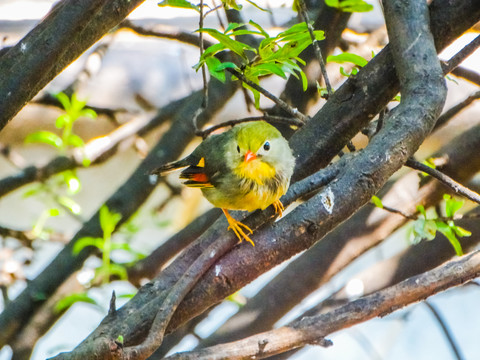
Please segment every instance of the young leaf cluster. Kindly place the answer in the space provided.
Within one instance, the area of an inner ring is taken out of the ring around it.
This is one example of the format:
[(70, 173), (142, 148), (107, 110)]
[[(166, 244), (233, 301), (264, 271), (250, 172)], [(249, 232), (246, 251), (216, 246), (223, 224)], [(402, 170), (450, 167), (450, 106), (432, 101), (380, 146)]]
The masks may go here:
[(102, 237), (83, 237), (77, 241), (73, 249), (73, 253), (76, 254), (80, 253), (85, 247), (93, 246), (99, 249), (102, 253), (102, 265), (96, 269), (96, 274), (95, 279), (99, 279), (104, 283), (108, 283), (112, 275), (118, 276), (121, 279), (127, 279), (127, 274), (126, 267), (122, 264), (112, 263), (111, 258), (112, 252), (116, 250), (123, 250), (135, 255), (137, 257), (142, 256), (134, 251), (127, 242), (112, 242), (112, 235), (118, 223), (121, 219), (121, 215), (110, 211), (106, 205), (104, 205), (100, 208), (99, 215), (99, 220), (103, 235)]
[[(455, 224), (454, 221), (455, 214), (461, 209), (464, 204), (464, 200), (458, 200), (447, 194), (443, 195), (444, 201), (444, 207), (445, 217), (438, 217), (435, 212), (431, 218), (428, 217), (424, 206), (420, 205), (417, 206), (417, 210), (420, 214), (417, 220), (414, 221), (411, 227), (408, 235), (414, 245), (423, 239), (432, 240), (436, 237), (437, 231), (443, 234), (450, 242), (458, 256), (463, 255), (463, 251), (460, 243), (457, 237), (467, 237), (471, 235), (471, 232)], [(377, 196), (373, 196), (371, 202), (377, 207), (384, 208), (382, 201)]]
[[(61, 92), (54, 95), (62, 105), (66, 113), (60, 115), (55, 122), (55, 126), (63, 131), (60, 136), (52, 132), (43, 130), (31, 133), (25, 139), (25, 143), (44, 143), (52, 146), (58, 149), (62, 155), (70, 147), (76, 148), (85, 146), (83, 140), (77, 135), (73, 133), (73, 125), (79, 118), (86, 117), (94, 120), (98, 115), (91, 109), (85, 108), (86, 102), (77, 98), (76, 94), (72, 95), (71, 100), (65, 93)], [(88, 167), (88, 162), (83, 164)]]
[[(299, 23), (280, 33), (275, 36), (271, 36), (257, 23), (250, 20), (249, 24), (255, 29), (247, 29), (245, 24), (231, 23), (224, 32), (209, 28), (200, 29), (197, 31), (206, 33), (216, 39), (218, 43), (206, 49), (199, 62), (193, 67), (198, 70), (205, 64), (211, 75), (224, 83), (226, 78), (224, 70), (228, 68), (232, 68), (242, 73), (249, 80), (257, 85), (261, 76), (276, 75), (286, 79), (289, 74), (302, 79), (303, 89), (307, 89), (307, 78), (298, 63), (305, 65), (304, 61), (299, 58), (300, 53), (308, 47), (312, 42), (306, 23)], [(261, 37), (262, 39), (257, 49), (236, 39), (239, 35), (251, 35)], [(229, 50), (237, 55), (240, 64), (232, 62), (222, 62), (215, 56), (220, 52)], [(259, 108), (260, 93), (246, 84), (242, 85), (253, 93), (256, 107)], [(316, 40), (324, 40), (324, 32), (317, 29), (314, 33)]]

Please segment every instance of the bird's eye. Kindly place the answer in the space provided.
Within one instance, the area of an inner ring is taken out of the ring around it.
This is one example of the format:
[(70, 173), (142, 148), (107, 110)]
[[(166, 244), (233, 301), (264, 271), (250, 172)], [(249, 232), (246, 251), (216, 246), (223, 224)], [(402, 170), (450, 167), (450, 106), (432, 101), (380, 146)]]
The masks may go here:
[(237, 144), (237, 150), (239, 154), (240, 152), (240, 148)]
[(266, 141), (263, 146), (263, 149), (266, 151), (270, 150), (270, 143), (267, 141)]

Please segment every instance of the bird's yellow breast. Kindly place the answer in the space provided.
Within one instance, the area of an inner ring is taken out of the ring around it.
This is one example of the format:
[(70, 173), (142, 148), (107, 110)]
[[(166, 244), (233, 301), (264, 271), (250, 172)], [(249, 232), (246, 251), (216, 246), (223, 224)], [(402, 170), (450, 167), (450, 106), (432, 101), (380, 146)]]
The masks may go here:
[(234, 169), (235, 174), (240, 178), (244, 178), (255, 181), (259, 185), (263, 185), (266, 180), (274, 178), (276, 174), (275, 168), (269, 164), (260, 160), (261, 159), (256, 159), (249, 162), (243, 162)]

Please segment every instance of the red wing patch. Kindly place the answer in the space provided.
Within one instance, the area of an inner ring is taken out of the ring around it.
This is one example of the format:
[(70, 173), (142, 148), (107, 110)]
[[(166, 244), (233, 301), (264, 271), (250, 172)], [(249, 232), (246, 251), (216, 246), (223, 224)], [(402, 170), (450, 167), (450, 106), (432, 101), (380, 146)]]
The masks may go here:
[(185, 179), (184, 185), (191, 187), (196, 187), (200, 188), (209, 187), (213, 187), (207, 174), (203, 173), (204, 169), (200, 167), (196, 166), (190, 166), (183, 171), (180, 175), (180, 179)]
[(201, 183), (205, 183), (209, 182), (209, 179), (207, 175), (203, 173), (199, 173), (197, 174), (193, 174), (193, 176), (191, 178), (193, 181)]

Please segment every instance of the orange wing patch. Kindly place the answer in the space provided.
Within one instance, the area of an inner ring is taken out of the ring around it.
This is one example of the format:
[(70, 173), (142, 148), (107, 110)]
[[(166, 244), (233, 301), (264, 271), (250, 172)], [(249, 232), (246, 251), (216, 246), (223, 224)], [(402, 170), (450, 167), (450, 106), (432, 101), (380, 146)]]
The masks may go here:
[(191, 180), (192, 180), (199, 183), (208, 183), (209, 181), (209, 179), (207, 175), (203, 173), (196, 173), (198, 174), (193, 174), (192, 178), (191, 176)]

